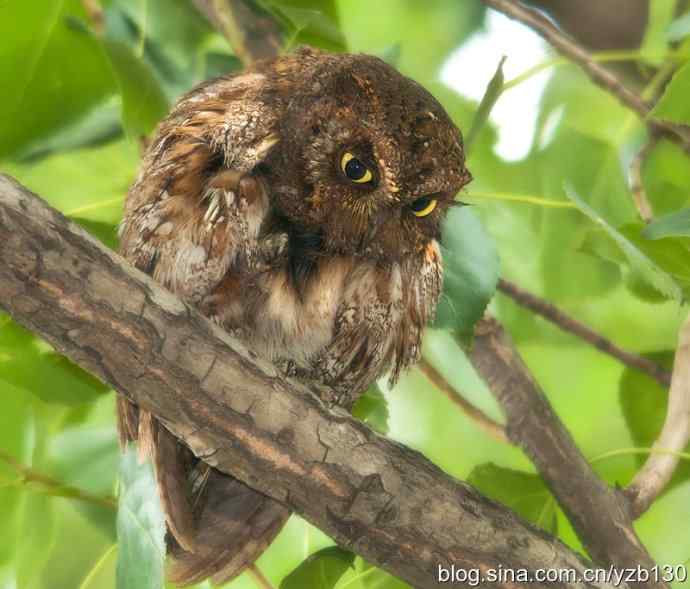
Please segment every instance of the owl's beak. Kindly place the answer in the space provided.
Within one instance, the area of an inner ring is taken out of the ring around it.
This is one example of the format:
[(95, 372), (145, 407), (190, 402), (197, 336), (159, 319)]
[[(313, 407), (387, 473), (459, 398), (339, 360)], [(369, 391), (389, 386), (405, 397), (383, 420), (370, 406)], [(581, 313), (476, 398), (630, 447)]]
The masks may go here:
[(369, 228), (363, 240), (365, 246), (369, 245), (376, 239), (381, 228), (384, 224), (392, 221), (397, 218), (401, 218), (401, 212), (400, 207), (396, 207), (392, 208), (388, 207), (381, 207), (373, 214), (369, 221)]

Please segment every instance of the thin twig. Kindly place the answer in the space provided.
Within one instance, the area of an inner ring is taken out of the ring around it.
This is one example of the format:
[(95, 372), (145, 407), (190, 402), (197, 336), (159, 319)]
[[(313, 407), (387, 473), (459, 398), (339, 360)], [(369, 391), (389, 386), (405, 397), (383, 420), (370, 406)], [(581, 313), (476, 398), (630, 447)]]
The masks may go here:
[(654, 134), (650, 138), (637, 153), (631, 162), (629, 171), (630, 181), (630, 188), (635, 206), (641, 219), (646, 223), (650, 223), (653, 218), (653, 210), (650, 202), (647, 197), (642, 174), (644, 164), (647, 159), (658, 143), (658, 135)]
[(500, 279), (496, 288), (521, 306), (545, 318), (564, 331), (575, 335), (601, 351), (620, 361), (627, 366), (648, 374), (663, 386), (668, 387), (672, 381), (670, 372), (647, 358), (622, 349), (606, 338), (562, 311), (558, 307), (504, 279)]
[(275, 589), (271, 583), (265, 576), (256, 564), (252, 563), (247, 567), (247, 571), (254, 580), (259, 588), (260, 589)]
[(246, 66), (260, 59), (273, 57), (279, 54), (282, 46), (282, 40), (278, 26), (272, 19), (259, 14), (243, 0), (192, 0), (196, 7), (222, 35), (226, 37), (236, 55), (242, 62)]
[(682, 453), (686, 448), (690, 439), (690, 315), (680, 330), (669, 394), (666, 418), (661, 432), (653, 447), (657, 452), (653, 452), (625, 491), (626, 495), (631, 498), (633, 515), (638, 517), (647, 510), (669, 482), (676, 468)]
[(510, 443), (507, 435), (504, 426), (499, 423), (488, 416), (482, 411), (463, 397), (426, 359), (422, 358), (417, 365), (421, 372), (464, 413), (481, 428), (499, 442)]
[(516, 0), (483, 0), (485, 4), (509, 17), (518, 21), (532, 29), (541, 36), (563, 55), (579, 65), (594, 83), (618, 98), (620, 102), (632, 110), (656, 132), (679, 144), (690, 155), (690, 138), (681, 126), (648, 117), (651, 111), (651, 105), (637, 94), (629, 89), (611, 71), (594, 61), (590, 53), (576, 42), (567, 36), (548, 19), (538, 11), (528, 7)]
[[(475, 330), (475, 337), (468, 357), (502, 407), (507, 421), (506, 427), (509, 438), (529, 456), (571, 522), (578, 536), (597, 565), (611, 566), (621, 569), (639, 565), (646, 570), (655, 567), (654, 562), (636, 535), (627, 501), (597, 476), (554, 411), (544, 393), (525, 364), (510, 338), (498, 321), (488, 316), (480, 321)], [(667, 583), (650, 580), (638, 586), (668, 588)]]
[(117, 509), (117, 503), (114, 498), (105, 496), (100, 496), (78, 488), (67, 485), (59, 481), (32, 469), (22, 464), (11, 455), (0, 449), (0, 460), (6, 463), (16, 470), (23, 478), (23, 482), (28, 483), (35, 483), (49, 490), (52, 496), (65, 497), (99, 505), (111, 509)]

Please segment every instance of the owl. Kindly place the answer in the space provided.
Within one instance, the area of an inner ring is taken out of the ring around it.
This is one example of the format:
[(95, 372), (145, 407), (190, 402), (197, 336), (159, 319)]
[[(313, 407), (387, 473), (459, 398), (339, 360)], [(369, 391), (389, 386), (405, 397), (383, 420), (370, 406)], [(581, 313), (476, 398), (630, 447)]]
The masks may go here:
[[(469, 180), (461, 134), (442, 107), (425, 89), (376, 57), (303, 50), (258, 63), (242, 73), (206, 82), (181, 98), (159, 128), (144, 157), (140, 174), (128, 194), (120, 234), (122, 255), (243, 342), (255, 355), (269, 361), (287, 376), (302, 380), (327, 403), (350, 408), (370, 383), (388, 372), (391, 382), (419, 358), (422, 331), (432, 317), (443, 284), (439, 244), (441, 224), (457, 193)], [(201, 462), (151, 415), (120, 396), (117, 404), (121, 442), (138, 441), (140, 452), (152, 458), (166, 520), (170, 579), (181, 586), (210, 578), (216, 583), (226, 582), (254, 562), (280, 531), (291, 509)]]

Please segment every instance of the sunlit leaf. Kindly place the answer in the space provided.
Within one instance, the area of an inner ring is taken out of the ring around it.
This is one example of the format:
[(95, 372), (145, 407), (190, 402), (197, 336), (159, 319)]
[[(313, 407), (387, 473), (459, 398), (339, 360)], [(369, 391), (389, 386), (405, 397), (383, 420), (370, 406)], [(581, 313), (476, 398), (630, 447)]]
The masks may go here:
[(503, 90), (504, 82), (503, 66), (507, 58), (504, 56), (500, 61), (495, 72), (488, 85), (478, 107), (471, 127), (465, 138), (465, 146), (468, 153), (474, 141), (480, 130), (484, 127), (495, 104), (500, 97)]
[(137, 138), (149, 135), (168, 110), (168, 102), (153, 73), (147, 65), (140, 59), (123, 43), (112, 41), (105, 41), (104, 46), (110, 59), (120, 92), (122, 104), (122, 118), (123, 126), (128, 134), (133, 138)]
[[(676, 0), (655, 0), (649, 3), (649, 11), (647, 28), (645, 34), (642, 45), (643, 51), (654, 53), (661, 55), (667, 47), (668, 28), (673, 21), (676, 5)], [(649, 61), (657, 65), (664, 60), (660, 56), (658, 59)]]
[(0, 329), (0, 381), (29, 392), (45, 402), (69, 406), (92, 402), (108, 390), (106, 386), (64, 357), (54, 352), (45, 352), (36, 347), (34, 337), (23, 328), (11, 322)]
[(117, 518), (118, 551), (117, 572), (117, 589), (161, 589), (164, 583), (165, 533), (165, 521), (160, 504), (152, 467), (150, 463), (139, 464), (135, 449), (130, 448), (122, 456), (120, 466), (120, 494)]
[(472, 334), (474, 325), (481, 317), (495, 291), (499, 273), (499, 260), (493, 241), (484, 230), (480, 222), (469, 207), (457, 207), (448, 214), (443, 231), (444, 291), (438, 307), (435, 326), (455, 330), (461, 337), (466, 338)]
[[(83, 426), (68, 429), (53, 438), (50, 449), (51, 464), (49, 473), (56, 479), (66, 484), (103, 497), (110, 496), (114, 493), (119, 454), (118, 445), (114, 428), (103, 428)], [(114, 540), (116, 535), (115, 526), (115, 511), (103, 505), (79, 501), (74, 505), (83, 515)]]
[(686, 125), (690, 125), (690, 100), (687, 99), (690, 95), (690, 62), (688, 62), (676, 72), (666, 88), (661, 98), (653, 110), (650, 116)]
[(98, 221), (116, 225), (121, 220), (124, 198), (136, 172), (139, 156), (137, 143), (122, 140), (102, 146), (57, 153), (35, 163), (10, 164), (3, 166), (3, 171), (15, 177), (23, 184), (46, 200), (50, 204), (64, 213), (80, 220)]
[(307, 588), (314, 589), (333, 589), (338, 581), (353, 564), (355, 555), (338, 547), (333, 546), (321, 550), (311, 555), (294, 570), (284, 578), (280, 585), (280, 589), (303, 589)]
[(566, 189), (568, 196), (586, 216), (610, 237), (625, 255), (632, 270), (638, 274), (661, 293), (670, 298), (680, 300), (682, 291), (673, 277), (661, 268), (622, 233), (612, 226), (599, 214), (580, 198), (578, 194), (571, 188)]
[(26, 492), (23, 500), (20, 539), (18, 546), (18, 554), (16, 559), (18, 587), (29, 587), (34, 579), (39, 576), (49, 556), (53, 543), (56, 539), (56, 519), (54, 505), (54, 499), (48, 495), (30, 491)]
[(352, 412), (354, 416), (368, 424), (374, 429), (380, 433), (387, 434), (388, 430), (389, 410), (387, 401), (378, 384), (373, 383), (359, 399), (355, 405)]
[(0, 156), (18, 156), (33, 143), (79, 119), (116, 91), (108, 60), (96, 39), (73, 26), (74, 18), (85, 19), (81, 0), (36, 0), (31, 2), (0, 2), (0, 79), (6, 87), (11, 83), (12, 90), (0, 92)]
[(543, 481), (538, 475), (505, 468), (489, 463), (476, 466), (468, 477), (466, 481), (491, 499), (501, 502), (526, 519), (553, 534), (557, 533), (556, 502)]

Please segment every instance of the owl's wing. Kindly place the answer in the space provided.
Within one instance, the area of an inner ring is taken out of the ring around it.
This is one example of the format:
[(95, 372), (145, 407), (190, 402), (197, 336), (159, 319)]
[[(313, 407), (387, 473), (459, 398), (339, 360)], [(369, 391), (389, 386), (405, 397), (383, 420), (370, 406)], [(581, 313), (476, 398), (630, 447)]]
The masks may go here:
[[(256, 263), (257, 241), (261, 225), (270, 207), (265, 185), (250, 173), (278, 141), (274, 113), (258, 99), (261, 74), (245, 74), (234, 78), (222, 79), (203, 86), (181, 100), (161, 126), (144, 159), (140, 175), (129, 193), (120, 230), (121, 253), (139, 268), (190, 303), (196, 304), (230, 273), (240, 276)], [(203, 466), (148, 412), (140, 410), (121, 395), (117, 404), (121, 441), (138, 440), (140, 452), (151, 457), (155, 467), (161, 501), (165, 512), (176, 562), (173, 571), (178, 583), (211, 575), (224, 579), (234, 576), (257, 557), (286, 521), (289, 511), (231, 478), (217, 473), (194, 486), (195, 472)], [(248, 518), (263, 522), (259, 529), (248, 524)], [(232, 539), (221, 533), (227, 528), (235, 531)], [(217, 523), (210, 529), (209, 517)]]
[(276, 130), (276, 113), (259, 98), (260, 74), (247, 74), (234, 78), (220, 80), (196, 90), (181, 101), (160, 127), (157, 137), (147, 152), (139, 177), (131, 189), (125, 207), (125, 215), (120, 229), (121, 253), (141, 269), (190, 302), (197, 302), (214, 287), (233, 265), (241, 266), (251, 263), (260, 226), (269, 208), (267, 193), (260, 180), (250, 174), (253, 168), (265, 158), (279, 140)]

